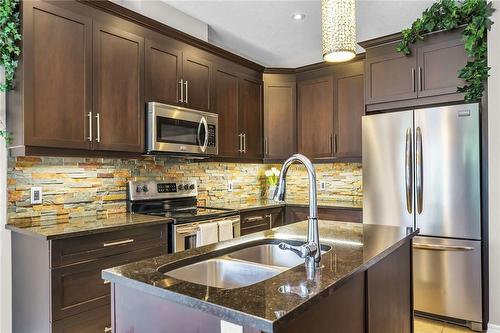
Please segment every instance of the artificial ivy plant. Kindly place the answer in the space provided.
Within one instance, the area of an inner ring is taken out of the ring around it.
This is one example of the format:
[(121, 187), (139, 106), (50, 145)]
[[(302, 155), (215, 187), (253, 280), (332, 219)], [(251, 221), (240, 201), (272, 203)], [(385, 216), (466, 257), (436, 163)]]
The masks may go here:
[(458, 77), (465, 81), (465, 86), (457, 88), (457, 91), (465, 93), (465, 99), (468, 103), (480, 100), (483, 95), (486, 80), (489, 76), (489, 68), (487, 62), (487, 33), (493, 23), (490, 18), (494, 10), (491, 3), (484, 0), (466, 0), (462, 1), (450, 0), (439, 0), (423, 12), (422, 17), (413, 22), (411, 28), (402, 30), (402, 40), (397, 47), (397, 51), (407, 55), (411, 54), (410, 45), (419, 40), (423, 40), (426, 33), (442, 30), (449, 30), (464, 26), (463, 34), (465, 49), (469, 59), (465, 67), (458, 71)]
[[(0, 91), (5, 92), (11, 89), (14, 76), (18, 63), (17, 59), (21, 51), (18, 43), (21, 39), (20, 29), (19, 8), (19, 0), (0, 0), (0, 67), (3, 67), (5, 75), (5, 82), (0, 83)], [(2, 137), (8, 142), (12, 139), (8, 131), (4, 130), (0, 130), (0, 137)]]

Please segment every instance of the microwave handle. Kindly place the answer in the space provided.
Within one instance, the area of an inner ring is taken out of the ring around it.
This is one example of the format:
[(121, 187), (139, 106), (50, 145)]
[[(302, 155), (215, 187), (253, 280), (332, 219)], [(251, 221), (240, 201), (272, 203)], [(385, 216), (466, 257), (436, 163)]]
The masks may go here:
[(203, 116), (202, 116), (199, 124), (198, 131), (198, 138), (200, 138), (201, 125), (202, 126), (203, 126), (205, 130), (205, 137), (201, 146), (200, 144), (200, 148), (202, 152), (205, 152), (208, 145), (208, 134), (209, 136), (208, 129), (208, 125), (205, 117)]

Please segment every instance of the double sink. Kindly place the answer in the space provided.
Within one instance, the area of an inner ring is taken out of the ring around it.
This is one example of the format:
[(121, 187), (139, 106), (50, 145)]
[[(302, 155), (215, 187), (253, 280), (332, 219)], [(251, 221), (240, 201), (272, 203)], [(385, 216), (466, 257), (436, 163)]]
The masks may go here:
[[(176, 279), (198, 284), (218, 288), (231, 289), (243, 287), (257, 283), (271, 278), (287, 270), (304, 263), (304, 259), (301, 258), (293, 252), (280, 249), (277, 245), (284, 240), (274, 239), (264, 239), (258, 244), (253, 243), (241, 246), (224, 249), (220, 255), (212, 258), (200, 258), (200, 260), (193, 263), (187, 263), (178, 268), (173, 268), (169, 266), (163, 266), (158, 270), (168, 276)], [(322, 244), (321, 248), (322, 254), (328, 251), (332, 248)], [(302, 242), (292, 242), (298, 245), (304, 244)], [(288, 239), (286, 243), (291, 243)]]

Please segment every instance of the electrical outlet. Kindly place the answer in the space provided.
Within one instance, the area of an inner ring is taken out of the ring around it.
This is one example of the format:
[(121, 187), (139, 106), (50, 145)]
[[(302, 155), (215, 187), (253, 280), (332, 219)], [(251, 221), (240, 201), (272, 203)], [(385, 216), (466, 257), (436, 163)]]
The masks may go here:
[(31, 187), (31, 201), (30, 199), (31, 204), (42, 204), (42, 188), (40, 187)]
[(232, 192), (234, 188), (233, 186), (233, 184), (234, 186), (233, 181), (228, 181), (227, 184), (227, 190), (230, 192)]
[(326, 188), (326, 182), (324, 181), (320, 181), (320, 190), (325, 190)]

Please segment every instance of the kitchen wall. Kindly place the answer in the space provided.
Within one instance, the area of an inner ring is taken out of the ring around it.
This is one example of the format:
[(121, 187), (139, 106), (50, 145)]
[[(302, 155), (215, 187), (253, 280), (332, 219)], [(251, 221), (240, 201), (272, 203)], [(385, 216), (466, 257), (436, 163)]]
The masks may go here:
[[(8, 202), (7, 213), (9, 218), (20, 218), (24, 217), (61, 218), (85, 216), (100, 214), (126, 212), (126, 182), (132, 178), (150, 178), (176, 180), (196, 179), (198, 183), (199, 197), (202, 203), (241, 200), (249, 201), (259, 199), (266, 195), (267, 184), (264, 172), (272, 165), (207, 162), (189, 162), (162, 158), (124, 159), (37, 157), (21, 157), (8, 160)], [(361, 164), (316, 164), (318, 183), (325, 180), (326, 188), (318, 192), (318, 200), (329, 200), (352, 201), (361, 200)], [(289, 171), (288, 192), (287, 199), (307, 201), (308, 191), (307, 173), (303, 167), (293, 165)], [(43, 191), (43, 205), (30, 205), (30, 190), (31, 186), (41, 186)], [(233, 191), (229, 192), (227, 188), (229, 180), (233, 182)]]
[(500, 267), (497, 260), (500, 256), (500, 147), (500, 58), (497, 54), (500, 54), (500, 1), (494, 1), (494, 6), (496, 10), (493, 14), (492, 19), (495, 23), (492, 27), (491, 31), (488, 35), (488, 61), (491, 68), (490, 77), (488, 81), (488, 140), (489, 147), (488, 151), (489, 157), (489, 266), (490, 320), (488, 333), (500, 333)]

